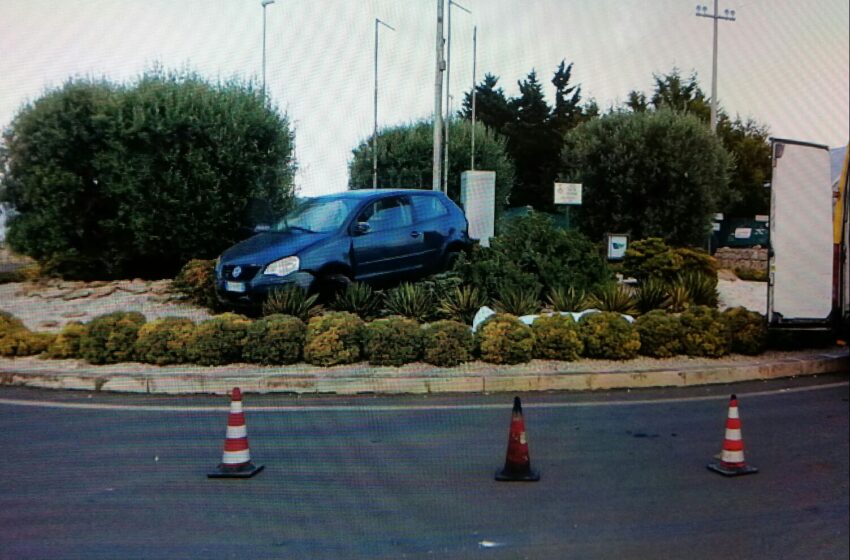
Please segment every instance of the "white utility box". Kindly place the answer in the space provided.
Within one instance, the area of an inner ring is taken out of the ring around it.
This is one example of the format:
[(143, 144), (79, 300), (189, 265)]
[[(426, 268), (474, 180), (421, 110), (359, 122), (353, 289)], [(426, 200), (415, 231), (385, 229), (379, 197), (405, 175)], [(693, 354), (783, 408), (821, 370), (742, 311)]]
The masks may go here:
[(495, 235), (495, 171), (464, 171), (461, 176), (461, 202), (469, 224), (469, 236), (473, 239), (480, 241), (481, 246), (489, 247), (490, 238)]

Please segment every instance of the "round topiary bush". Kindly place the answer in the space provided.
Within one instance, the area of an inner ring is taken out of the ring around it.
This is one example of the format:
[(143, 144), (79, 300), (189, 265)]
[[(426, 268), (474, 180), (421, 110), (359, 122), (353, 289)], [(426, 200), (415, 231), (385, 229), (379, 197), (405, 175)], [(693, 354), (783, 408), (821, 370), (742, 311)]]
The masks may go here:
[(472, 333), (469, 327), (457, 321), (449, 320), (442, 320), (427, 325), (423, 332), (423, 360), (430, 364), (442, 367), (452, 367), (471, 360), (473, 353), (474, 343)]
[(571, 361), (578, 360), (585, 348), (577, 325), (570, 315), (563, 315), (555, 314), (550, 316), (542, 316), (536, 319), (532, 325), (532, 330), (535, 336), (534, 357), (544, 359)]
[(26, 328), (23, 322), (12, 314), (3, 310), (0, 310), (0, 338), (6, 333), (24, 329)]
[(301, 359), (306, 335), (306, 326), (303, 321), (296, 317), (282, 314), (272, 314), (254, 322), (248, 327), (243, 349), (243, 359), (249, 362), (264, 364), (289, 364), (296, 363)]
[(188, 340), (186, 347), (187, 357), (190, 362), (202, 365), (222, 365), (237, 362), (241, 359), (244, 342), (250, 322), (246, 317), (232, 313), (226, 313), (207, 320), (197, 325)]
[(635, 321), (634, 325), (640, 337), (640, 354), (647, 356), (659, 358), (670, 358), (683, 352), (682, 342), (683, 330), (679, 317), (661, 310), (654, 310), (641, 316)]
[(423, 333), (419, 323), (414, 320), (399, 316), (393, 316), (373, 321), (366, 325), (364, 339), (364, 352), (368, 359), (370, 364), (397, 366), (416, 361), (421, 358)]
[(629, 323), (622, 315), (614, 312), (601, 312), (584, 315), (579, 324), (580, 330), (585, 346), (585, 356), (600, 359), (623, 360), (636, 358), (641, 345), (640, 337), (633, 324)]
[(96, 317), (88, 323), (86, 331), (80, 339), (80, 356), (85, 360), (93, 364), (107, 364), (134, 360), (135, 343), (141, 326), (145, 324), (145, 316), (138, 312), (129, 312), (118, 311)]
[(81, 357), (80, 346), (81, 339), (85, 334), (88, 328), (82, 322), (74, 321), (66, 324), (59, 333), (48, 348), (45, 356), (52, 359), (75, 359)]
[(487, 362), (499, 364), (514, 364), (527, 362), (532, 360), (535, 340), (532, 329), (513, 315), (497, 313), (486, 320), (476, 331), (476, 343), (481, 359)]
[(726, 324), (723, 320), (720, 313), (715, 309), (704, 306), (693, 306), (681, 314), (680, 319), (683, 330), (683, 350), (688, 356), (719, 357), (728, 354), (730, 346), (730, 334)]
[(32, 332), (25, 328), (10, 332), (0, 338), (0, 356), (16, 357), (31, 356), (40, 354), (46, 351), (56, 336), (51, 333)]
[(724, 311), (721, 316), (731, 337), (730, 351), (743, 354), (752, 355), (760, 354), (767, 348), (768, 340), (768, 331), (765, 316), (742, 307), (736, 307)]
[(159, 365), (177, 364), (187, 362), (187, 345), (195, 329), (195, 324), (189, 318), (175, 317), (167, 317), (144, 324), (141, 328), (135, 344), (136, 358), (143, 362)]
[(334, 312), (310, 319), (307, 328), (304, 356), (305, 361), (313, 365), (328, 366), (358, 362), (360, 358), (365, 326), (364, 322), (356, 315), (346, 312)]
[(215, 291), (215, 260), (192, 259), (183, 266), (175, 277), (171, 285), (171, 290), (185, 295), (193, 304), (213, 310), (222, 308)]

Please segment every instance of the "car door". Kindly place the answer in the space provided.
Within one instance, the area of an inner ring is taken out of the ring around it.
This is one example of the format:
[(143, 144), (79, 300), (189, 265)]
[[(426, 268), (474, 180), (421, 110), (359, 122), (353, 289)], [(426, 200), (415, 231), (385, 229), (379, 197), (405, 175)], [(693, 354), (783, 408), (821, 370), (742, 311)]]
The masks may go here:
[(412, 208), (408, 196), (390, 196), (371, 202), (359, 213), (352, 227), (352, 259), (355, 270), (355, 279), (362, 280), (381, 277), (387, 278), (421, 268), (424, 249), (424, 236), (414, 225)]
[(422, 232), (423, 240), (423, 246), (422, 263), (424, 267), (431, 269), (439, 268), (449, 233), (451, 228), (449, 212), (438, 196), (427, 194), (413, 194), (411, 198), (414, 211), (414, 217), (418, 230)]

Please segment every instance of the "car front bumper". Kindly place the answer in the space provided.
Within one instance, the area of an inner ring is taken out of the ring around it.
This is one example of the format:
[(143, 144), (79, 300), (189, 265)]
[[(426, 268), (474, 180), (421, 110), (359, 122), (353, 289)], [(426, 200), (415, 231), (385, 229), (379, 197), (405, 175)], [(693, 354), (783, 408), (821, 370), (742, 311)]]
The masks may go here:
[(216, 293), (219, 300), (228, 305), (239, 307), (260, 307), (271, 291), (295, 284), (306, 292), (311, 290), (315, 281), (314, 275), (306, 271), (297, 271), (283, 277), (258, 274), (248, 282), (237, 282), (224, 279), (217, 273), (216, 278)]

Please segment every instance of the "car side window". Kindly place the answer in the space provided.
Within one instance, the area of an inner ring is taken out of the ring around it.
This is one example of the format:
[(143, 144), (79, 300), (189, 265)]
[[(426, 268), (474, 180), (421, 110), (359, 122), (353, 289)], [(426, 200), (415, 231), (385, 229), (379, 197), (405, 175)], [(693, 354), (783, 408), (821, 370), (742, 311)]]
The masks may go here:
[(370, 224), (370, 231), (381, 231), (411, 225), (413, 221), (410, 202), (404, 198), (396, 197), (390, 197), (375, 202), (366, 207), (357, 218), (357, 222)]
[(412, 200), (417, 220), (423, 221), (433, 219), (448, 214), (448, 211), (440, 199), (435, 196), (419, 196), (413, 195)]

